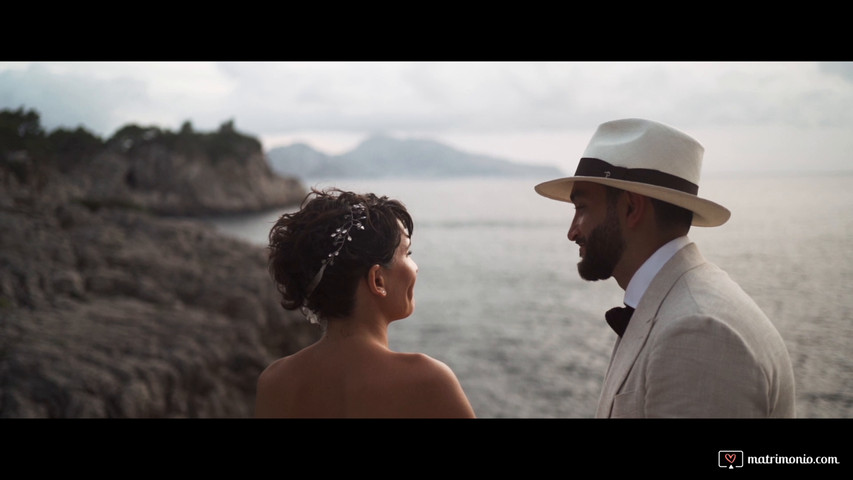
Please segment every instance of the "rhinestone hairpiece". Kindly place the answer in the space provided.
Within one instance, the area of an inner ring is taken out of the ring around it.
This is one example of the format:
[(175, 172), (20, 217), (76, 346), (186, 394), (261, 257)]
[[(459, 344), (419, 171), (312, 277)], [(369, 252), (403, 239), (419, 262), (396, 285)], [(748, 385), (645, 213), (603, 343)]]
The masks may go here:
[(333, 263), (346, 241), (353, 241), (349, 231), (354, 228), (365, 230), (361, 221), (366, 219), (365, 210), (366, 207), (362, 204), (351, 205), (350, 213), (346, 215), (344, 225), (340, 227), (332, 234), (334, 250), (330, 253), (324, 262)]
[(318, 323), (316, 314), (307, 309), (307, 300), (319, 284), (327, 267), (333, 264), (346, 242), (352, 241), (351, 229), (365, 230), (365, 226), (361, 222), (367, 218), (365, 213), (366, 209), (365, 204), (357, 204), (350, 207), (350, 212), (345, 215), (343, 225), (335, 230), (335, 232), (331, 234), (333, 249), (321, 263), (321, 267), (308, 286), (306, 296), (306, 306), (303, 306), (303, 311), (312, 323)]

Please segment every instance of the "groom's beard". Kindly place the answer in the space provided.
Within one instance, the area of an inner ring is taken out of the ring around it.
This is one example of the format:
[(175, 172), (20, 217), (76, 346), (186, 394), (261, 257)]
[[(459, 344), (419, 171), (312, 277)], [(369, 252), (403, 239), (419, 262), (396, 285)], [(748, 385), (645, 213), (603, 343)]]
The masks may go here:
[(583, 242), (585, 249), (585, 255), (578, 264), (578, 271), (582, 279), (591, 281), (604, 280), (611, 277), (615, 267), (622, 255), (625, 247), (620, 224), (616, 215), (616, 209), (610, 205), (605, 220), (601, 225), (597, 226)]

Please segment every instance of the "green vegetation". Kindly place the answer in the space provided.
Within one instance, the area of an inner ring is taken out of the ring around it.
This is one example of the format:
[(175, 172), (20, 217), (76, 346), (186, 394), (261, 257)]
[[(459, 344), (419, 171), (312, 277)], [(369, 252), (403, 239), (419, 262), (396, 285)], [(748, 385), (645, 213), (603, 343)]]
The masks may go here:
[(22, 108), (15, 110), (0, 110), (0, 163), (10, 163), (11, 153), (25, 151), (34, 161), (52, 163), (65, 170), (92, 157), (106, 148), (129, 154), (153, 145), (159, 145), (175, 153), (190, 155), (205, 155), (214, 162), (226, 157), (241, 159), (262, 148), (259, 140), (235, 131), (233, 119), (223, 123), (217, 132), (209, 133), (196, 132), (187, 120), (177, 133), (151, 126), (145, 127), (131, 124), (121, 128), (105, 141), (82, 127), (72, 130), (62, 128), (46, 133), (40, 123), (39, 112)]
[(236, 131), (232, 119), (221, 125), (218, 131), (211, 133), (196, 132), (189, 121), (185, 121), (177, 133), (155, 127), (142, 127), (135, 125), (129, 125), (120, 129), (106, 142), (108, 146), (129, 153), (153, 144), (161, 145), (173, 152), (188, 155), (204, 155), (211, 159), (214, 163), (225, 157), (244, 158), (253, 152), (263, 149), (260, 143), (256, 138), (243, 135)]
[(48, 135), (46, 144), (53, 162), (59, 165), (60, 169), (67, 170), (76, 165), (85, 161), (100, 152), (103, 148), (103, 142), (100, 138), (79, 126), (76, 130), (56, 129)]
[(41, 126), (38, 113), (32, 110), (26, 112), (21, 107), (18, 111), (4, 110), (0, 111), (0, 153), (24, 150), (32, 152), (36, 152), (45, 146), (46, 140), (44, 132)]

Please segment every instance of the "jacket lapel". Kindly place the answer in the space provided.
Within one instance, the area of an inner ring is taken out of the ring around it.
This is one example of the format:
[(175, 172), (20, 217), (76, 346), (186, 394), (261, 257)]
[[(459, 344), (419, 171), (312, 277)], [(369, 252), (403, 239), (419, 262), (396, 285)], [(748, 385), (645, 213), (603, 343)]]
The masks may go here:
[(690, 243), (674, 255), (662, 268), (652, 281), (632, 316), (627, 328), (621, 338), (617, 339), (611, 357), (611, 361), (605, 379), (596, 415), (598, 417), (609, 417), (614, 397), (624, 383), (647, 339), (661, 305), (678, 279), (687, 271), (704, 263), (704, 259), (694, 243)]

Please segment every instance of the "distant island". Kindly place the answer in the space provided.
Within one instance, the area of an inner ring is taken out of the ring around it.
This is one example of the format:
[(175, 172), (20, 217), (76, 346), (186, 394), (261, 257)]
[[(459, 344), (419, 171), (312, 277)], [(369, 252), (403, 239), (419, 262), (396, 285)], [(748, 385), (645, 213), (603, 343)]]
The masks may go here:
[(564, 175), (557, 167), (520, 163), (492, 156), (462, 152), (437, 141), (418, 139), (397, 139), (382, 135), (376, 135), (369, 138), (350, 151), (340, 155), (328, 155), (302, 143), (271, 149), (266, 153), (271, 167), (277, 174), (307, 179), (374, 178), (439, 178), (480, 176), (503, 177), (555, 177)]

